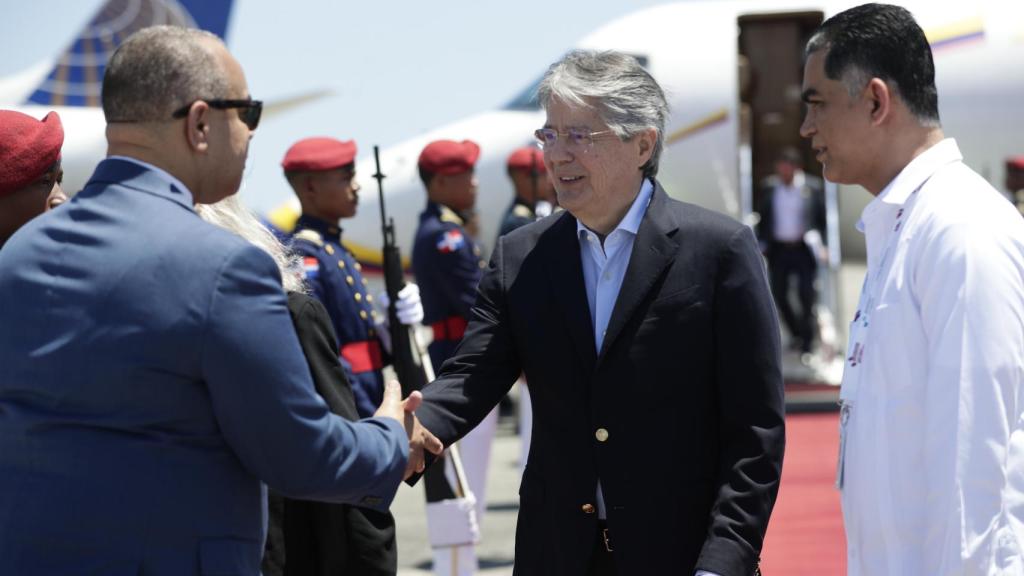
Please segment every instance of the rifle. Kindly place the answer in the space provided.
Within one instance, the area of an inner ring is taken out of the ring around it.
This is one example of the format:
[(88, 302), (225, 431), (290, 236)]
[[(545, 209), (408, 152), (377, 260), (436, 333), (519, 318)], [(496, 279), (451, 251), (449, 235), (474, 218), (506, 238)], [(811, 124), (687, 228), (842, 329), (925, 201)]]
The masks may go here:
[[(393, 220), (388, 218), (386, 214), (382, 182), (385, 176), (381, 171), (378, 146), (374, 146), (376, 172), (373, 176), (378, 185), (383, 236), (383, 271), (388, 299), (389, 330), (392, 344), (392, 359), (396, 374), (402, 387), (403, 396), (420, 389), (435, 378), (430, 358), (420, 344), (413, 327), (402, 325), (397, 317), (396, 304), (399, 292), (405, 285), (399, 249), (395, 241)], [(457, 445), (452, 444), (433, 466), (427, 469), (424, 476), (428, 516), (437, 516), (435, 522), (446, 527), (445, 531), (439, 531), (431, 535), (431, 546), (444, 547), (469, 545), (479, 541), (479, 529), (473, 504), (475, 499), (469, 487)], [(451, 484), (445, 474), (445, 460), (450, 460), (455, 476), (455, 483)]]
[(422, 389), (427, 382), (422, 360), (422, 353), (415, 336), (415, 327), (403, 325), (397, 317), (396, 305), (398, 294), (406, 285), (404, 278), (400, 252), (395, 240), (393, 219), (387, 218), (382, 182), (385, 176), (381, 171), (378, 146), (374, 146), (374, 154), (376, 165), (376, 173), (372, 176), (377, 182), (379, 197), (383, 237), (383, 272), (387, 294), (390, 302), (388, 308), (389, 330), (392, 347), (392, 362), (404, 396), (408, 396), (412, 391)]

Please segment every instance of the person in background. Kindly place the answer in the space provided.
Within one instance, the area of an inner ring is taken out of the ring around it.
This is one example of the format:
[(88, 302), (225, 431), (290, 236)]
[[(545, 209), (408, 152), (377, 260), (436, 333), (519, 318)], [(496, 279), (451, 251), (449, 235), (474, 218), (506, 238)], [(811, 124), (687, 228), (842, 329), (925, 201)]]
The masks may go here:
[[(357, 150), (355, 142), (323, 137), (302, 139), (290, 147), (282, 162), (285, 176), (300, 202), (302, 214), (296, 224), (293, 247), (302, 256), (306, 282), (312, 294), (328, 311), (339, 345), (337, 352), (350, 376), (360, 418), (372, 415), (382, 399), (384, 380), (382, 369), (387, 362), (390, 342), (386, 314), (379, 317), (374, 308), (374, 297), (367, 291), (367, 280), (361, 275), (361, 265), (343, 243), (339, 220), (356, 217), (360, 187), (356, 179), (355, 160)], [(396, 306), (400, 322), (407, 325), (417, 325), (424, 317), (417, 285), (409, 283), (400, 293)]]
[[(431, 327), (434, 338), (428, 349), (435, 372), (451, 357), (464, 334), (482, 270), (485, 265), (475, 234), (464, 217), (473, 212), (478, 186), (474, 168), (480, 152), (479, 146), (471, 141), (438, 140), (426, 144), (418, 159), (419, 172), (427, 193), (426, 209), (421, 214), (414, 241), (412, 267), (423, 298), (424, 324)], [(467, 481), (475, 499), (477, 525), (481, 524), (486, 506), (486, 481), (492, 441), (497, 427), (498, 412), (495, 408), (459, 445)], [(478, 568), (474, 546), (458, 545), (453, 552), (442, 547), (434, 547), (434, 573), (440, 576), (471, 574)], [(428, 506), (428, 527), (432, 534), (449, 530), (444, 526), (457, 522), (461, 525), (462, 514), (454, 512), (455, 520), (441, 508)], [(432, 497), (428, 479), (428, 501)], [(444, 466), (452, 466), (447, 458)], [(431, 508), (439, 511), (432, 516)]]
[[(499, 237), (519, 228), (551, 214), (555, 200), (554, 187), (547, 175), (541, 150), (535, 146), (527, 146), (515, 149), (507, 158), (507, 173), (513, 186), (514, 195), (513, 202), (506, 211), (499, 230)], [(521, 439), (520, 473), (524, 470), (532, 436), (532, 407), (528, 388), (525, 379), (520, 378), (519, 415), (519, 432)]]
[(552, 213), (555, 194), (553, 185), (547, 175), (542, 153), (536, 146), (518, 148), (511, 153), (507, 160), (507, 173), (514, 189), (513, 201), (505, 213), (499, 231), (499, 237), (511, 231)]
[(945, 136), (940, 121), (933, 58), (929, 41), (909, 10), (892, 5), (866, 4), (839, 13), (824, 22), (807, 43), (803, 87), (806, 114), (800, 133), (809, 140), (829, 182), (861, 185), (874, 197), (862, 213), (858, 228), (866, 234), (867, 274), (851, 327), (842, 384), (838, 476), (847, 542), (847, 565), (850, 576), (1024, 574), (1024, 450), (1024, 221), (1008, 201), (965, 163), (955, 140)]
[(65, 137), (59, 114), (50, 111), (41, 121), (31, 116), (13, 110), (0, 110), (0, 249), (15, 232), (34, 217), (65, 202), (67, 198), (61, 186), (63, 175), (61, 164), (61, 148)]
[(412, 414), (420, 400), (416, 392), (403, 402), (398, 382), (390, 383), (376, 417), (353, 423), (333, 414), (316, 391), (288, 313), (277, 266), (265, 252), (233, 234), (199, 219), (194, 203), (214, 203), (239, 191), (250, 141), (260, 119), (261, 103), (251, 98), (242, 68), (215, 34), (193, 29), (158, 25), (135, 32), (118, 47), (106, 66), (102, 90), (108, 152), (82, 191), (60, 208), (28, 222), (0, 251), (0, 557), (10, 574), (146, 573), (151, 575), (258, 574), (265, 538), (266, 486), (286, 495), (387, 509), (402, 479), (423, 468), (423, 446), (437, 454), (443, 447), (423, 432)]
[[(268, 537), (261, 567), (263, 576), (353, 574), (364, 576), (388, 576), (397, 573), (397, 555), (394, 520), (390, 512), (380, 512), (351, 505), (293, 499), (270, 491)], [(327, 404), (332, 413), (354, 422), (360, 419), (349, 379), (339, 360), (331, 319), (323, 305), (307, 293), (303, 279), (302, 258), (288, 250), (272, 232), (244, 207), (236, 194), (211, 205), (196, 205), (196, 211), (205, 220), (234, 233), (268, 253), (277, 264), (288, 299), (288, 310), (311, 374), (316, 391)]]
[[(760, 198), (760, 218), (756, 230), (762, 250), (766, 256), (773, 295), (778, 309), (790, 335), (791, 348), (806, 354), (811, 352), (815, 334), (815, 305), (817, 298), (815, 283), (818, 261), (827, 258), (823, 240), (826, 223), (822, 180), (802, 170), (803, 159), (795, 147), (786, 147), (780, 153), (775, 165), (776, 172), (762, 184)], [(795, 312), (789, 298), (791, 281), (795, 277), (800, 307)]]
[(550, 576), (681, 574), (754, 575), (779, 485), (785, 440), (779, 328), (761, 255), (751, 229), (725, 216), (671, 199), (656, 181), (669, 106), (659, 85), (635, 58), (621, 53), (575, 50), (550, 67), (538, 88), (547, 121), (536, 133), (563, 212), (500, 237), (469, 315), (469, 327), (457, 350), (426, 388), (418, 414), (424, 426), (447, 443), (464, 436), (491, 411), (521, 373), (529, 380), (534, 411), (533, 441), (521, 485), (515, 556), (515, 575)]

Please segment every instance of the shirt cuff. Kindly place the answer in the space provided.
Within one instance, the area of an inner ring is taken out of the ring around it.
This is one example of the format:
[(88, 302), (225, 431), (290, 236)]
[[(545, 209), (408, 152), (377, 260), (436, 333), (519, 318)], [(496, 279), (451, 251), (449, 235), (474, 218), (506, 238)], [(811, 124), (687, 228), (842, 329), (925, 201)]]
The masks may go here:
[(720, 576), (719, 574), (705, 571), (704, 570), (700, 570), (696, 572), (695, 576)]

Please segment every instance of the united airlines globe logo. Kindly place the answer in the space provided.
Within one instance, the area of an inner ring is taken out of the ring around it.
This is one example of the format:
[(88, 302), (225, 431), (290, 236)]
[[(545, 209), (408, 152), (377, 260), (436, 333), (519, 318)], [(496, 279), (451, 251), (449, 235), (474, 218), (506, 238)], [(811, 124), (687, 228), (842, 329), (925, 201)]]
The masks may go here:
[(28, 99), (28, 103), (52, 106), (99, 106), (102, 80), (107, 61), (119, 45), (131, 34), (145, 27), (156, 25), (172, 25), (195, 28), (196, 22), (185, 8), (175, 0), (109, 0), (86, 28), (60, 56), (54, 68), (40, 86)]

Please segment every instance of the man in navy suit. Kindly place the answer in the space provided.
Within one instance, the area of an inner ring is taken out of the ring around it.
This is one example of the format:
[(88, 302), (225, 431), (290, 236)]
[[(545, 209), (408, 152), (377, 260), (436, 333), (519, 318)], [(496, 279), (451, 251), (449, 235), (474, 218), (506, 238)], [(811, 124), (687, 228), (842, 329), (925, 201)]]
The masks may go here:
[[(396, 383), (390, 383), (376, 417), (354, 424), (332, 414), (315, 390), (290, 320), (277, 266), (267, 254), (239, 237), (200, 220), (192, 204), (213, 203), (238, 191), (251, 136), (259, 121), (260, 103), (250, 98), (243, 71), (215, 35), (183, 28), (157, 27), (141, 31), (122, 44), (107, 66), (102, 90), (110, 157), (100, 163), (86, 187), (61, 209), (35, 219), (13, 236), (0, 255), (0, 556), (6, 574), (258, 574), (266, 521), (265, 484), (288, 496), (387, 508), (402, 477), (421, 467), (423, 435), (413, 428), (418, 396), (402, 402)], [(410, 444), (402, 420), (414, 435)]]
[(424, 425), (447, 444), (466, 434), (491, 410), (522, 372), (529, 382), (534, 416), (533, 440), (521, 485), (514, 574), (534, 576), (624, 576), (656, 574), (743, 576), (754, 574), (780, 480), (784, 440), (783, 398), (778, 325), (762, 260), (752, 230), (725, 216), (670, 199), (656, 181), (668, 108), (661, 88), (633, 57), (611, 52), (573, 51), (550, 68), (538, 91), (548, 119), (537, 135), (564, 214), (520, 227), (499, 239), (473, 305), (465, 337), (436, 380), (424, 389), (424, 403), (418, 413)]

